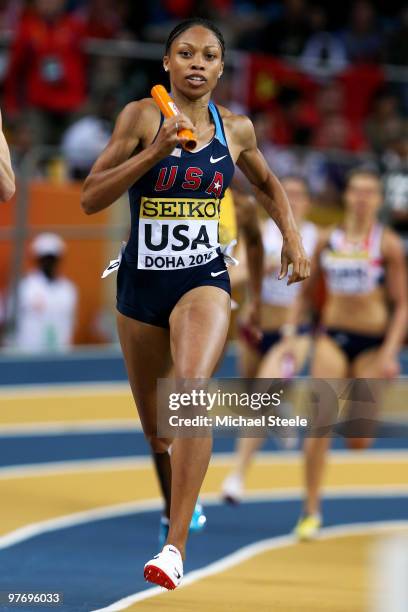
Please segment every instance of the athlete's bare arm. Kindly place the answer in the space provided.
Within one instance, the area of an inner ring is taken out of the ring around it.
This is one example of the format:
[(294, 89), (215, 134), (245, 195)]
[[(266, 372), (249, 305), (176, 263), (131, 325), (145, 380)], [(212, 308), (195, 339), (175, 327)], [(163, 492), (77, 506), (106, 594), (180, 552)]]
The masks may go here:
[(333, 228), (325, 228), (319, 230), (319, 235), (315, 249), (311, 258), (310, 273), (310, 277), (303, 283), (301, 288), (292, 305), (289, 309), (287, 323), (295, 329), (304, 319), (305, 314), (312, 309), (313, 299), (316, 294), (318, 283), (322, 272), (320, 262), (321, 254), (323, 249), (326, 245)]
[(401, 241), (397, 234), (389, 229), (385, 229), (382, 248), (386, 267), (386, 280), (387, 296), (392, 305), (392, 311), (384, 343), (381, 349), (385, 357), (393, 358), (401, 348), (407, 331), (408, 315), (408, 303), (407, 272), (403, 246)]
[(284, 190), (278, 179), (269, 168), (264, 157), (258, 149), (253, 125), (249, 118), (243, 116), (233, 115), (222, 109), (227, 130), (232, 137), (231, 149), (236, 158), (238, 166), (249, 180), (254, 190), (256, 199), (262, 204), (267, 212), (274, 220), (278, 226), (283, 236), (282, 261), (280, 278), (286, 276), (289, 264), (293, 263), (293, 269), (288, 281), (288, 284), (302, 280), (308, 277), (310, 273), (310, 263), (303, 248), (302, 242), (287, 198)]
[[(81, 204), (86, 214), (93, 214), (111, 205), (151, 168), (159, 161), (169, 155), (177, 144), (183, 144), (185, 139), (180, 139), (177, 135), (176, 122), (179, 130), (183, 128), (193, 129), (190, 120), (182, 114), (164, 121), (156, 140), (152, 142), (159, 126), (160, 112), (151, 99), (146, 99), (139, 102), (133, 102), (127, 105), (118, 117), (113, 134), (109, 143), (95, 163), (83, 185)], [(137, 151), (136, 155), (132, 156), (133, 151)]]
[(255, 199), (252, 195), (241, 192), (234, 189), (233, 193), (238, 227), (244, 239), (245, 245), (247, 274), (252, 300), (260, 301), (263, 273), (263, 257), (264, 253), (261, 230), (257, 212)]
[(1, 110), (0, 113), (0, 201), (4, 202), (10, 199), (15, 194), (15, 178), (11, 163), (10, 152), (2, 128), (2, 121)]
[(261, 294), (264, 266), (263, 267), (264, 253), (262, 235), (257, 211), (255, 198), (251, 195), (237, 189), (234, 193), (234, 200), (236, 208), (237, 224), (245, 242), (246, 260), (246, 270), (248, 283), (250, 290), (250, 302), (247, 309), (246, 316), (246, 325), (248, 330), (253, 336), (256, 342), (262, 338), (260, 309), (261, 307)]

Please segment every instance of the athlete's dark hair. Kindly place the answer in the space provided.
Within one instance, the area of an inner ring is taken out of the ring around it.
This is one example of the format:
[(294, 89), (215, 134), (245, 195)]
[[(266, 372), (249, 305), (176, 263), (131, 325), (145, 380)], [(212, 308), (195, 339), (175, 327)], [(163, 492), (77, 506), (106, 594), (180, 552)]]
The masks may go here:
[(382, 178), (380, 173), (376, 170), (370, 167), (360, 166), (361, 167), (356, 167), (349, 171), (347, 175), (346, 174), (345, 187), (347, 188), (354, 177), (358, 176), (368, 176), (378, 181), (382, 186)]
[(224, 59), (225, 51), (225, 43), (224, 38), (221, 32), (216, 25), (209, 20), (202, 18), (196, 17), (198, 18), (191, 18), (183, 21), (176, 26), (170, 33), (167, 39), (165, 49), (165, 54), (168, 55), (170, 51), (171, 46), (175, 39), (184, 32), (192, 27), (196, 26), (200, 26), (209, 30), (214, 33), (219, 43), (221, 50), (222, 55), (222, 59)]
[(280, 177), (281, 182), (289, 180), (295, 181), (302, 184), (309, 197), (312, 195), (310, 185), (307, 179), (303, 176), (299, 174), (288, 174)]

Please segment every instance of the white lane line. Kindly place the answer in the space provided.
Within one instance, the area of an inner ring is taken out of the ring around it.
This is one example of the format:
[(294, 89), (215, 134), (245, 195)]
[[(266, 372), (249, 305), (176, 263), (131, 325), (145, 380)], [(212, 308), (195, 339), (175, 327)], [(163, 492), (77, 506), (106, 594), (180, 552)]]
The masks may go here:
[[(161, 499), (152, 499), (124, 503), (101, 507), (74, 513), (60, 517), (29, 524), (8, 533), (0, 537), (0, 550), (7, 548), (42, 534), (96, 521), (160, 509), (162, 505)], [(384, 490), (374, 487), (363, 489), (359, 487), (335, 487), (325, 492), (325, 499), (362, 497), (366, 498), (391, 497), (398, 495), (408, 495), (408, 487), (388, 487)], [(263, 503), (271, 501), (289, 501), (301, 499), (302, 489), (281, 489), (274, 491), (253, 491), (246, 498), (243, 503)], [(211, 493), (200, 496), (207, 506), (213, 506), (222, 504), (219, 494)]]
[[(363, 452), (358, 450), (354, 451), (347, 449), (330, 450), (330, 459), (340, 464), (363, 463), (376, 463), (391, 462), (408, 460), (408, 449), (402, 448), (394, 449), (367, 449)], [(275, 451), (259, 452), (255, 455), (257, 464), (279, 464), (283, 462), (290, 464), (296, 463), (303, 458), (303, 451), (299, 450), (297, 451)], [(237, 456), (233, 453), (217, 453), (213, 455), (211, 462), (228, 462), (233, 458)]]
[[(188, 573), (184, 578), (180, 589), (212, 575), (220, 573), (246, 561), (255, 556), (267, 551), (283, 548), (295, 545), (297, 541), (293, 535), (285, 535), (259, 541), (241, 548), (233, 553), (200, 569)], [(322, 528), (319, 539), (323, 540), (354, 535), (363, 535), (377, 533), (389, 533), (397, 529), (408, 528), (408, 521), (384, 521), (373, 523), (359, 523)], [(116, 612), (123, 610), (136, 603), (163, 593), (163, 589), (159, 587), (153, 587), (126, 597), (115, 602), (106, 607), (97, 609), (91, 612)]]
[[(99, 471), (104, 470), (111, 471), (137, 469), (146, 469), (152, 466), (150, 457), (146, 455), (139, 456), (103, 458), (84, 459), (38, 463), (22, 464), (0, 467), (0, 480), (7, 479), (31, 477), (41, 477), (69, 473), (75, 473), (83, 471)], [(375, 463), (383, 464), (408, 461), (408, 450), (400, 449), (386, 450), (365, 451), (363, 455), (358, 452), (352, 453), (348, 451), (332, 451), (331, 456), (332, 462), (336, 464), (360, 464), (365, 465)], [(273, 451), (261, 453), (256, 456), (256, 465), (277, 465), (282, 466), (296, 464), (303, 458), (300, 452)], [(215, 453), (211, 460), (211, 466), (219, 466), (231, 467), (234, 463), (235, 453)]]

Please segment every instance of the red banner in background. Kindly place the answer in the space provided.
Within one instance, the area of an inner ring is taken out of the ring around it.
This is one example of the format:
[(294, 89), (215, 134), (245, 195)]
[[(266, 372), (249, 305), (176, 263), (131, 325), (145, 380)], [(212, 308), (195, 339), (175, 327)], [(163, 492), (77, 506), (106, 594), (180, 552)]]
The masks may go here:
[[(284, 89), (298, 90), (305, 102), (313, 102), (316, 93), (324, 84), (316, 81), (286, 61), (265, 55), (251, 54), (248, 59), (247, 66), (247, 87), (245, 99), (248, 107), (251, 112), (276, 109), (279, 97)], [(369, 111), (372, 98), (374, 94), (384, 83), (385, 78), (383, 68), (373, 64), (359, 64), (350, 66), (334, 79), (344, 87), (345, 99), (344, 115), (351, 120), (358, 120), (366, 117)]]
[(371, 109), (371, 102), (374, 94), (384, 85), (385, 79), (384, 71), (382, 67), (374, 64), (355, 64), (345, 69), (336, 79), (343, 86), (345, 103), (344, 114), (351, 120), (358, 120), (366, 118)]
[(270, 56), (257, 54), (251, 54), (247, 66), (248, 73), (247, 84), (246, 100), (248, 108), (252, 111), (271, 110), (276, 107), (278, 98), (283, 89), (292, 89), (297, 90), (307, 98), (312, 98), (317, 88), (316, 83), (310, 78), (284, 61)]

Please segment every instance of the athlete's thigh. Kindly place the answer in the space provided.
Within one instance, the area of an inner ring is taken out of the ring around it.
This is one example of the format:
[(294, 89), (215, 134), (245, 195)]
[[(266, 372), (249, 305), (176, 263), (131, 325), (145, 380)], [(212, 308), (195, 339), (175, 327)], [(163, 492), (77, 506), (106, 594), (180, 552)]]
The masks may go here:
[(380, 356), (379, 349), (371, 349), (361, 353), (354, 359), (351, 367), (352, 373), (352, 377), (357, 378), (381, 378), (380, 362), (379, 357)]
[[(348, 421), (348, 425), (347, 432), (348, 436), (347, 443), (349, 448), (358, 449), (363, 449), (367, 448), (372, 444), (377, 428), (377, 421), (381, 408), (386, 385), (385, 381), (379, 381), (379, 385), (375, 381), (367, 384), (371, 390), (370, 397), (370, 401), (367, 401), (367, 388), (366, 383), (362, 380), (361, 389), (363, 396), (363, 401), (359, 401), (358, 392), (358, 386), (354, 388), (353, 398), (348, 403), (344, 409), (348, 412), (345, 417)], [(353, 361), (352, 365), (351, 376), (356, 379), (380, 379), (381, 375), (380, 356), (379, 349), (370, 349), (357, 356)]]
[(279, 342), (269, 349), (269, 350), (264, 356), (259, 366), (256, 376), (259, 378), (271, 378), (280, 377), (281, 369), (281, 362), (283, 354), (283, 344)]
[[(287, 350), (287, 343), (283, 341), (280, 341), (268, 351), (260, 365), (257, 376), (260, 378), (278, 378), (282, 376), (282, 360)], [(309, 335), (302, 335), (292, 339), (290, 343), (290, 351), (294, 358), (296, 372), (302, 369), (309, 351), (311, 342)]]
[(347, 376), (349, 368), (347, 358), (343, 352), (329, 336), (322, 334), (316, 339), (314, 347), (311, 365), (311, 375), (315, 378), (342, 378)]
[(201, 286), (191, 290), (183, 295), (172, 311), (170, 318), (170, 342), (175, 374), (177, 378), (208, 378), (212, 375), (225, 344), (230, 320), (230, 295), (222, 289), (212, 286)]
[(146, 436), (156, 436), (156, 392), (157, 379), (166, 377), (171, 368), (169, 330), (141, 322), (117, 313), (117, 324), (120, 341), (125, 361), (131, 388)]
[[(316, 338), (313, 350), (311, 365), (311, 374), (312, 378), (321, 378), (325, 379), (336, 378), (343, 378), (347, 377), (349, 369), (347, 358), (343, 352), (329, 336), (322, 334)], [(313, 450), (319, 454), (320, 442), (312, 440), (323, 436), (330, 435), (334, 426), (338, 419), (338, 409), (337, 402), (332, 402), (329, 397), (318, 403), (315, 408), (312, 419), (313, 419), (312, 431), (311, 438), (305, 446), (312, 445), (308, 448)]]

